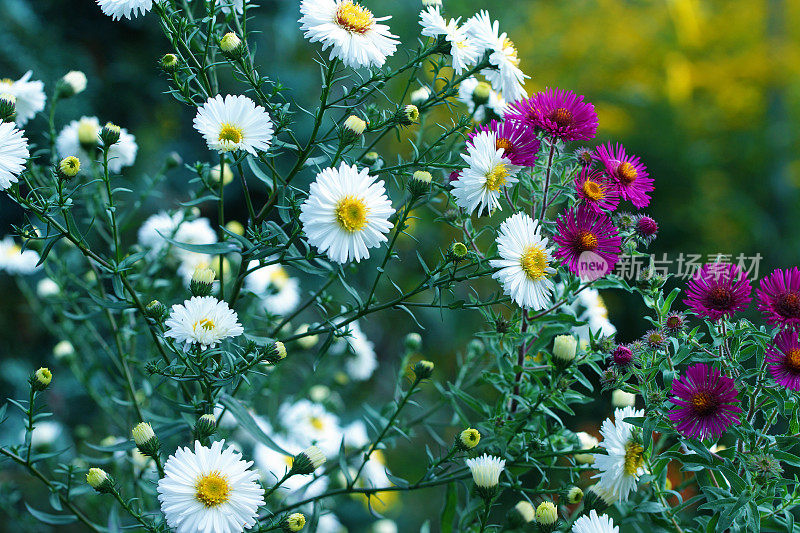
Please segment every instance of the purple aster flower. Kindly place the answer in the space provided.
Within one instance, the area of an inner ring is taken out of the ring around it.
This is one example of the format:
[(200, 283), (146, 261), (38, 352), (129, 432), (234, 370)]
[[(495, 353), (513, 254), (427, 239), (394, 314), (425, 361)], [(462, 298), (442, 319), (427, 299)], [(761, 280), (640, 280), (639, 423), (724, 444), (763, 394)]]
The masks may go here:
[(669, 333), (674, 334), (678, 333), (684, 329), (686, 325), (686, 319), (683, 313), (677, 312), (670, 312), (667, 316), (664, 323), (664, 327)]
[(618, 345), (612, 354), (612, 360), (614, 365), (620, 369), (624, 369), (634, 362), (634, 355), (631, 349), (624, 345)]
[(618, 143), (614, 146), (609, 142), (607, 145), (601, 145), (596, 148), (595, 158), (601, 162), (607, 174), (618, 186), (622, 198), (629, 201), (638, 208), (646, 207), (650, 201), (650, 197), (648, 193), (654, 190), (653, 179), (649, 177), (645, 166), (638, 156), (626, 154), (624, 147)]
[(721, 375), (717, 368), (700, 363), (689, 367), (683, 377), (673, 381), (671, 402), (677, 407), (669, 412), (669, 418), (675, 425), (678, 432), (687, 437), (694, 437), (702, 440), (711, 437), (717, 438), (729, 427), (740, 422), (738, 414), (743, 412), (739, 406), (738, 392), (733, 379)]
[(602, 173), (587, 167), (583, 167), (580, 173), (575, 179), (575, 185), (577, 196), (596, 211), (601, 212), (604, 210), (613, 211), (619, 203), (619, 194), (615, 185)]
[(767, 347), (765, 356), (769, 365), (769, 369), (776, 382), (785, 387), (793, 391), (800, 391), (800, 343), (797, 332), (791, 328), (780, 331), (774, 340), (774, 345)]
[(532, 167), (536, 164), (540, 143), (533, 130), (521, 123), (508, 121), (500, 122), (493, 120), (488, 124), (484, 125), (470, 134), (468, 142), (477, 134), (483, 131), (493, 132), (496, 136), (496, 149), (504, 148), (504, 155), (515, 165), (527, 167)]
[(768, 276), (762, 279), (757, 294), (759, 302), (758, 307), (769, 324), (784, 327), (800, 327), (800, 270), (796, 267), (786, 270), (776, 269)]
[(537, 93), (529, 98), (512, 103), (505, 115), (506, 120), (516, 121), (531, 127), (543, 130), (553, 136), (565, 141), (582, 140), (590, 140), (594, 138), (598, 125), (598, 118), (593, 105), (584, 101), (584, 97), (567, 90), (547, 88), (544, 92)]
[(749, 281), (738, 266), (728, 263), (709, 263), (699, 268), (686, 287), (687, 297), (683, 300), (684, 304), (691, 308), (697, 315), (713, 320), (731, 316), (736, 312), (746, 308), (750, 302), (752, 289)]
[(563, 260), (572, 272), (584, 278), (596, 279), (609, 273), (617, 262), (621, 251), (621, 240), (617, 229), (612, 223), (610, 218), (603, 213), (599, 213), (584, 204), (576, 208), (572, 208), (559, 218), (557, 225), (557, 233), (553, 239), (559, 246), (554, 256)]
[(659, 227), (656, 221), (651, 217), (644, 215), (639, 215), (636, 220), (635, 227), (635, 232), (647, 246), (656, 238)]

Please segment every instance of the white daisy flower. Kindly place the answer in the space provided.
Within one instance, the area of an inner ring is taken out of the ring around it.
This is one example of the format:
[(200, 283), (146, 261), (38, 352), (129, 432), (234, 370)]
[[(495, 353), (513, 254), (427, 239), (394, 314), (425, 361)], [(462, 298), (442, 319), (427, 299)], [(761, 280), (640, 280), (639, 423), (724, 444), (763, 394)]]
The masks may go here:
[(153, 0), (95, 0), (103, 13), (116, 21), (124, 17), (130, 19), (143, 15), (152, 9)]
[(171, 215), (165, 211), (162, 211), (149, 217), (138, 230), (138, 241), (141, 246), (150, 250), (155, 255), (168, 246), (168, 243), (164, 237), (174, 238), (176, 232), (183, 219), (182, 213), (176, 213)]
[(520, 307), (538, 310), (546, 308), (550, 301), (554, 286), (551, 276), (555, 275), (555, 270), (552, 266), (552, 247), (548, 246), (549, 240), (540, 234), (541, 228), (538, 222), (525, 213), (520, 212), (513, 215), (501, 224), (500, 233), (497, 239), (498, 252), (501, 259), (491, 260), (489, 265), (501, 269), (492, 275), (503, 285), (504, 293), (510, 296)]
[(498, 485), (500, 475), (504, 469), (505, 465), (505, 460), (495, 456), (491, 456), (485, 453), (481, 456), (472, 458), (466, 460), (466, 465), (469, 469), (472, 475), (474, 483), (478, 488), (485, 489), (492, 489)]
[(510, 160), (504, 156), (504, 149), (496, 147), (496, 133), (489, 131), (485, 131), (477, 134), (467, 146), (468, 155), (461, 154), (463, 158), (469, 166), (460, 173), (459, 179), (454, 182), (452, 193), (458, 205), (470, 213), (476, 210), (479, 217), (485, 209), (490, 213), (500, 206), (500, 199), (504, 188), (518, 181), (516, 175), (522, 167), (511, 164)]
[[(56, 148), (60, 157), (76, 156), (80, 160), (81, 168), (89, 168), (94, 164), (100, 165), (101, 156), (99, 150), (99, 135), (101, 128), (99, 120), (95, 117), (84, 116), (79, 120), (72, 121), (62, 129), (56, 140)], [(110, 171), (114, 173), (120, 172), (123, 168), (134, 164), (138, 149), (134, 136), (128, 132), (125, 128), (121, 128), (119, 141), (109, 148), (108, 166)]]
[(294, 403), (285, 403), (279, 408), (278, 417), (282, 425), (287, 431), (290, 438), (304, 448), (313, 444), (317, 446), (329, 457), (337, 454), (341, 443), (342, 433), (338, 417), (325, 409), (323, 405), (302, 399)]
[(371, 377), (378, 365), (376, 354), (374, 348), (374, 344), (366, 336), (356, 321), (347, 325), (349, 335), (341, 340), (349, 349), (349, 352), (345, 357), (344, 367), (347, 374), (352, 380), (363, 381), (367, 380)]
[(248, 270), (256, 269), (245, 277), (245, 287), (259, 297), (262, 307), (271, 314), (278, 315), (285, 315), (293, 311), (299, 303), (300, 299), (299, 281), (295, 278), (290, 277), (281, 264), (271, 264), (257, 269), (259, 261), (251, 261), (248, 266)]
[(457, 75), (462, 73), (467, 68), (476, 64), (484, 50), (468, 35), (465, 28), (458, 25), (459, 20), (455, 19), (445, 20), (440, 13), (440, 7), (430, 7), (420, 13), (420, 24), (423, 28), (421, 34), (426, 36), (435, 37), (443, 35), (451, 45), (450, 53), (453, 60), (453, 69)]
[(169, 526), (175, 529), (177, 533), (238, 533), (257, 525), (257, 509), (264, 504), (264, 490), (258, 482), (258, 472), (249, 469), (253, 462), (242, 460), (242, 455), (231, 446), (223, 450), (224, 441), (215, 441), (209, 449), (196, 440), (193, 451), (187, 447), (177, 449), (164, 464), (165, 477), (159, 480), (157, 489), (162, 510)]
[[(580, 449), (585, 450), (591, 449), (597, 447), (599, 443), (598, 439), (589, 433), (581, 431), (581, 432), (576, 433), (580, 445)], [(595, 456), (592, 454), (575, 454), (574, 458), (578, 464), (593, 464)]]
[(237, 337), (243, 333), (243, 328), (239, 322), (236, 312), (230, 309), (227, 302), (218, 300), (210, 295), (205, 297), (193, 297), (182, 304), (174, 304), (169, 317), (164, 324), (167, 328), (166, 336), (173, 338), (180, 343), (185, 343), (187, 348), (193, 344), (198, 344), (204, 349), (218, 345), (221, 340), (230, 337)]
[(634, 426), (623, 421), (626, 417), (644, 417), (644, 410), (635, 410), (632, 406), (615, 410), (614, 421), (607, 419), (602, 423), (601, 432), (604, 440), (599, 445), (606, 450), (607, 455), (596, 455), (593, 467), (601, 471), (593, 478), (599, 478), (597, 484), (600, 489), (613, 494), (614, 498), (620, 501), (627, 501), (630, 492), (636, 490), (639, 477), (645, 473), (643, 465), (644, 461), (642, 444), (633, 437)]
[(609, 320), (609, 315), (608, 310), (600, 293), (595, 289), (589, 288), (580, 292), (572, 305), (573, 310), (575, 310), (578, 320), (587, 321), (586, 325), (573, 328), (574, 331), (581, 339), (590, 340), (590, 331), (595, 334), (599, 332), (601, 335), (608, 336), (614, 335), (617, 331), (615, 326)]
[(0, 123), (0, 190), (5, 190), (18, 181), (18, 176), (25, 168), (26, 162), (30, 154), (28, 149), (27, 140), (24, 136), (22, 131), (18, 130), (12, 123)]
[[(480, 81), (474, 77), (469, 77), (461, 82), (459, 86), (458, 99), (466, 105), (469, 113), (473, 115), (473, 119), (478, 122), (484, 122), (487, 118), (487, 109), (491, 111), (497, 117), (502, 118), (509, 106), (503, 97), (492, 88), (490, 84)], [(480, 105), (476, 105), (476, 89), (488, 94), (486, 101)]]
[(588, 515), (584, 515), (578, 518), (573, 525), (572, 529), (572, 533), (619, 533), (619, 527), (614, 525), (613, 520), (605, 514), (599, 516), (596, 510), (592, 509)]
[(303, 0), (300, 5), (301, 17), (299, 21), (305, 37), (312, 42), (321, 42), (323, 51), (331, 47), (330, 59), (339, 58), (345, 65), (353, 68), (374, 66), (381, 67), (384, 63), (386, 58), (394, 53), (399, 42), (396, 36), (390, 33), (388, 26), (377, 22), (387, 20), (392, 17), (376, 17), (366, 8), (354, 0)]
[(243, 150), (253, 155), (257, 155), (257, 151), (267, 151), (270, 146), (274, 131), (273, 124), (268, 114), (264, 108), (255, 104), (250, 98), (240, 95), (236, 96), (228, 95), (224, 97), (218, 95), (206, 101), (198, 111), (194, 121), (194, 128), (203, 135), (209, 149), (222, 153), (238, 150)]
[(350, 166), (343, 162), (338, 169), (328, 168), (319, 173), (315, 182), (311, 184), (309, 196), (301, 207), (300, 218), (309, 243), (322, 252), (326, 252), (330, 259), (339, 263), (345, 263), (353, 259), (357, 262), (370, 256), (368, 250), (388, 240), (386, 235), (392, 226), (388, 219), (395, 212), (385, 192), (384, 182), (368, 174), (368, 169), (359, 170), (355, 165)]
[(18, 80), (4, 79), (0, 80), (0, 96), (5, 95), (13, 96), (15, 100), (16, 116), (16, 122), (19, 126), (23, 126), (39, 112), (43, 110), (45, 106), (46, 98), (43, 82), (37, 80), (29, 81), (32, 75), (32, 71), (28, 71)]
[(37, 264), (40, 259), (39, 254), (35, 251), (29, 249), (24, 251), (22, 249), (11, 236), (6, 236), (0, 243), (0, 269), (5, 271), (12, 275), (17, 274), (25, 275), (33, 273), (38, 269)]
[(50, 278), (45, 277), (37, 283), (36, 292), (38, 297), (45, 299), (49, 297), (55, 296), (60, 293), (60, 287), (55, 281)]
[(492, 85), (494, 89), (503, 95), (507, 100), (512, 102), (527, 96), (523, 87), (524, 81), (527, 77), (519, 68), (519, 60), (518, 53), (513, 42), (509, 39), (506, 33), (500, 33), (498, 21), (492, 21), (487, 11), (482, 11), (468, 20), (464, 25), (469, 35), (477, 42), (483, 46), (482, 54), (485, 49), (490, 52), (489, 61), (497, 69), (485, 69), (482, 73)]
[(333, 513), (328, 513), (320, 516), (317, 522), (316, 533), (347, 533), (347, 530)]

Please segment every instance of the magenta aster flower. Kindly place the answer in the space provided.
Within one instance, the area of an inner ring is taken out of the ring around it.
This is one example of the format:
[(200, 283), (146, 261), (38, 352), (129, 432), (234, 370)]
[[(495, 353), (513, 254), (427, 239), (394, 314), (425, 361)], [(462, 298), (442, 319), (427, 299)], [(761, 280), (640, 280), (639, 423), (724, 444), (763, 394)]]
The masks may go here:
[(539, 92), (529, 98), (512, 103), (505, 115), (506, 120), (516, 121), (531, 127), (543, 130), (553, 136), (565, 141), (582, 140), (590, 140), (594, 138), (598, 125), (598, 117), (592, 104), (584, 101), (584, 97), (567, 90), (547, 88), (544, 92)]
[(769, 365), (769, 369), (776, 382), (789, 389), (795, 391), (800, 391), (800, 343), (797, 332), (791, 328), (780, 331), (776, 337), (773, 345), (767, 348), (765, 356)]
[(599, 213), (584, 204), (576, 208), (572, 208), (559, 218), (557, 225), (557, 233), (553, 239), (559, 246), (554, 256), (563, 260), (572, 272), (581, 276), (595, 279), (609, 273), (617, 262), (621, 251), (621, 240), (618, 233), (618, 229), (613, 225), (610, 218), (603, 213)]
[(648, 245), (656, 238), (659, 228), (657, 222), (652, 218), (646, 215), (639, 215), (636, 219), (635, 230), (636, 234), (640, 237), (645, 244)]
[(612, 353), (612, 360), (614, 365), (620, 369), (624, 369), (634, 362), (634, 355), (631, 349), (624, 345), (618, 345)]
[(687, 437), (695, 437), (702, 440), (711, 437), (717, 438), (729, 427), (740, 422), (738, 414), (742, 413), (737, 396), (738, 392), (733, 379), (721, 375), (717, 369), (701, 362), (688, 368), (683, 377), (674, 381), (672, 385), (672, 402), (677, 407), (669, 412), (669, 418), (675, 425), (678, 432)]
[(738, 266), (728, 263), (709, 263), (699, 268), (686, 287), (687, 297), (683, 300), (684, 304), (691, 308), (697, 315), (715, 320), (732, 315), (736, 312), (746, 308), (750, 302), (752, 289), (749, 281)]
[(759, 302), (758, 307), (770, 324), (783, 327), (800, 327), (800, 270), (796, 267), (786, 270), (776, 269), (768, 276), (762, 279), (757, 294)]
[(527, 167), (535, 166), (539, 149), (541, 144), (533, 130), (521, 123), (508, 121), (500, 122), (493, 120), (488, 124), (484, 125), (470, 134), (468, 142), (471, 142), (473, 137), (480, 132), (488, 131), (496, 134), (496, 149), (504, 148), (504, 156), (515, 165)]
[(646, 207), (650, 201), (650, 197), (648, 193), (654, 190), (653, 179), (649, 177), (646, 168), (638, 156), (626, 154), (624, 147), (618, 143), (614, 146), (609, 142), (607, 145), (601, 145), (596, 148), (595, 158), (601, 162), (607, 174), (617, 185), (622, 198), (629, 201), (638, 208)]
[(619, 193), (614, 183), (610, 182), (604, 174), (588, 167), (583, 167), (578, 175), (575, 179), (575, 185), (577, 196), (596, 211), (601, 212), (604, 210), (613, 211), (619, 203)]

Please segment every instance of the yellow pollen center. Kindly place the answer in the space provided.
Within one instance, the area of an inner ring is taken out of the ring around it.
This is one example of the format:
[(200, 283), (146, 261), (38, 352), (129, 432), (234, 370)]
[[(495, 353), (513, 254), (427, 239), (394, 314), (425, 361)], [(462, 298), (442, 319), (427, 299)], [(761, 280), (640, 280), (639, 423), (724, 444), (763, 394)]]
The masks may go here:
[(293, 462), (294, 458), (293, 456), (288, 455), (284, 457), (284, 461), (289, 468), (290, 468), (293, 466)]
[(314, 417), (310, 417), (309, 422), (314, 429), (318, 431), (320, 431), (324, 429), (324, 424), (321, 418), (320, 417), (312, 416)]
[(214, 329), (215, 325), (213, 321), (209, 319), (202, 319), (196, 322), (195, 322), (193, 326), (193, 330), (197, 330), (198, 326), (204, 330), (209, 331)]
[(629, 186), (637, 178), (638, 174), (637, 170), (631, 163), (627, 162), (622, 162), (617, 168), (617, 173), (621, 181)]
[(288, 273), (282, 268), (278, 268), (271, 273), (270, 279), (271, 283), (281, 290), (285, 286), (289, 279)]
[(519, 66), (520, 62), (518, 55), (518, 52), (513, 42), (507, 36), (503, 42), (503, 46), (502, 46), (506, 56), (511, 63), (516, 66)]
[(547, 259), (544, 251), (540, 248), (536, 246), (528, 246), (524, 251), (520, 259), (521, 268), (531, 281), (535, 281), (540, 279), (545, 276), (545, 271), (547, 267)]
[(499, 164), (486, 174), (486, 181), (484, 187), (488, 190), (494, 192), (499, 191), (501, 187), (505, 186), (507, 182), (506, 178), (510, 175), (505, 164)]
[(793, 371), (800, 373), (800, 349), (796, 348), (789, 350), (786, 354), (786, 366)]
[(627, 476), (634, 476), (643, 465), (644, 460), (643, 455), (643, 447), (639, 444), (633, 441), (631, 441), (626, 444), (625, 451), (625, 456), (624, 469)]
[(215, 507), (227, 502), (229, 499), (231, 488), (225, 477), (221, 475), (218, 471), (213, 471), (197, 480), (195, 487), (196, 492), (195, 495), (196, 499), (206, 507)]
[(504, 149), (504, 155), (508, 155), (511, 150), (513, 150), (513, 143), (509, 139), (501, 138), (496, 139), (496, 149)]
[(243, 139), (243, 134), (242, 129), (236, 126), (227, 123), (223, 124), (218, 137), (218, 141), (225, 144), (230, 144), (237, 145), (241, 143)]
[(583, 232), (580, 236), (578, 240), (578, 246), (581, 250), (586, 251), (591, 251), (597, 248), (598, 244), (598, 239), (593, 233), (589, 232)]
[(15, 244), (11, 246), (6, 250), (6, 256), (8, 257), (12, 257), (20, 254), (21, 252), (21, 248), (19, 245)]
[(367, 225), (367, 207), (364, 201), (360, 198), (349, 196), (344, 196), (336, 205), (335, 212), (337, 221), (342, 229), (351, 233), (360, 231)]
[(582, 187), (582, 191), (585, 196), (594, 201), (602, 200), (605, 196), (603, 189), (598, 183), (590, 180), (587, 180)]
[(373, 16), (371, 12), (359, 4), (349, 0), (342, 3), (337, 10), (335, 17), (336, 24), (348, 31), (352, 33), (364, 34), (370, 29), (373, 24)]
[(702, 415), (707, 415), (713, 413), (716, 409), (717, 405), (715, 400), (708, 392), (702, 391), (693, 395), (691, 399), (691, 403), (696, 413)]
[(573, 115), (571, 111), (565, 108), (558, 108), (551, 112), (550, 119), (553, 120), (560, 127), (565, 127), (571, 125), (573, 121)]
[(14, 81), (8, 78), (2, 78), (4, 79), (0, 79), (0, 85), (11, 86), (13, 85)]

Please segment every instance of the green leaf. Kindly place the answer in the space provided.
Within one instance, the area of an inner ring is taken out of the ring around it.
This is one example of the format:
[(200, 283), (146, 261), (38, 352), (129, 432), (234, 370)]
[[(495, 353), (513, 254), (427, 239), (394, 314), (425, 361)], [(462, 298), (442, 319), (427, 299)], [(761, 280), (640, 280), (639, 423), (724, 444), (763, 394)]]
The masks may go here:
[(288, 456), (293, 455), (282, 448), (273, 441), (259, 426), (244, 406), (238, 400), (226, 394), (221, 397), (221, 403), (229, 409), (241, 427), (260, 442), (273, 450)]
[(458, 503), (457, 487), (455, 483), (450, 483), (447, 487), (445, 502), (442, 511), (440, 521), (440, 527), (441, 533), (452, 533), (453, 529), (453, 521), (456, 511), (457, 501)]
[(26, 502), (25, 505), (30, 514), (39, 521), (46, 524), (55, 525), (61, 525), (73, 523), (77, 521), (77, 517), (73, 515), (58, 515), (46, 513), (37, 510), (33, 508)]

